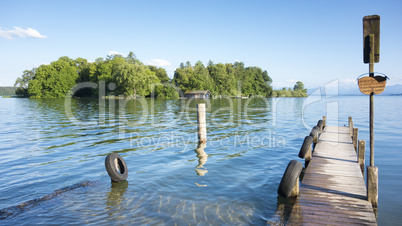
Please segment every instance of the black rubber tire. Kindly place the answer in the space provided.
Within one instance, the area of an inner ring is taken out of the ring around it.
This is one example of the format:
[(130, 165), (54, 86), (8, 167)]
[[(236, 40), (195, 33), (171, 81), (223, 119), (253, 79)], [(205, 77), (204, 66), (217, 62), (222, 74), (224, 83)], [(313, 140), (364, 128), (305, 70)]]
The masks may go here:
[(321, 132), (323, 128), (323, 120), (319, 120), (317, 124), (317, 125), (319, 128)]
[(108, 155), (105, 159), (105, 167), (108, 174), (113, 182), (118, 182), (126, 180), (128, 176), (128, 169), (126, 164), (124, 160), (120, 155), (116, 153), (113, 153)]
[(318, 136), (319, 131), (319, 127), (318, 126), (314, 126), (312, 130), (311, 131), (309, 136), (312, 136), (314, 138), (317, 134)]
[(291, 160), (288, 165), (285, 171), (278, 188), (278, 194), (284, 197), (288, 198), (290, 195), (293, 188), (296, 183), (298, 183), (299, 177), (301, 173), (303, 168), (303, 164), (298, 161), (294, 160)]
[(303, 159), (304, 159), (308, 151), (310, 146), (310, 149), (313, 141), (313, 137), (309, 136), (306, 136), (299, 152), (299, 155), (298, 156)]

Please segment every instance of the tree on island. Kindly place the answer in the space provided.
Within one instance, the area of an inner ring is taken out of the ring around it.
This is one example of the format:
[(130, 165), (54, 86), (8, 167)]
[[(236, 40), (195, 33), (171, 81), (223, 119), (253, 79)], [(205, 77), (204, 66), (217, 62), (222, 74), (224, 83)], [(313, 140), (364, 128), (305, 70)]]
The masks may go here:
[(304, 88), (304, 84), (300, 81), (299, 82), (298, 80), (294, 86), (293, 90), (296, 91), (300, 91), (304, 93), (307, 93), (307, 89)]

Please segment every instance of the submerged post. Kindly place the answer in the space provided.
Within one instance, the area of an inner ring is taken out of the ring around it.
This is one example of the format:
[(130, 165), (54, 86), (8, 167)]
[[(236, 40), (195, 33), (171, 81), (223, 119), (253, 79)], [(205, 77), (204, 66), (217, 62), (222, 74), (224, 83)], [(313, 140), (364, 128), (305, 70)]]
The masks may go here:
[(206, 125), (205, 108), (205, 104), (203, 103), (199, 103), (201, 104), (197, 104), (197, 115), (198, 133), (199, 143), (206, 143), (207, 139), (206, 129)]
[(365, 140), (359, 140), (358, 153), (358, 162), (360, 166), (362, 173), (364, 179), (364, 173), (365, 151), (365, 147), (366, 143)]

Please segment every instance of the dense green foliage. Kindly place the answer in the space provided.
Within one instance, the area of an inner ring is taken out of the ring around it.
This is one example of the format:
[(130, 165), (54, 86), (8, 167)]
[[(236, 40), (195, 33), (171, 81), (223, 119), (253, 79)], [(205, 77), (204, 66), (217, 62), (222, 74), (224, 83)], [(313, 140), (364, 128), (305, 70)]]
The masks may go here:
[[(74, 96), (83, 97), (96, 97), (100, 95), (122, 95), (126, 97), (145, 96), (151, 96), (159, 98), (179, 98), (179, 91), (183, 92), (194, 90), (209, 90), (213, 96), (252, 96), (256, 95), (263, 96), (303, 96), (305, 92), (304, 86), (301, 82), (296, 84), (293, 91), (273, 91), (271, 85), (272, 80), (265, 71), (258, 67), (245, 67), (243, 62), (229, 63), (222, 63), (214, 64), (211, 60), (206, 67), (200, 60), (193, 67), (189, 61), (185, 64), (181, 63), (174, 73), (174, 78), (170, 80), (164, 68), (142, 64), (131, 51), (128, 56), (114, 55), (109, 56), (105, 59), (99, 58), (94, 62), (90, 62), (83, 58), (71, 59), (67, 57), (62, 57), (48, 65), (42, 65), (31, 70), (25, 70), (22, 76), (15, 81), (16, 95), (34, 98), (64, 98), (75, 85), (85, 82), (92, 82), (98, 88), (81, 88), (74, 92)], [(100, 92), (102, 80), (106, 85), (104, 91)]]
[[(115, 55), (109, 56), (105, 59), (101, 58), (96, 59), (95, 62), (88, 62), (86, 59), (78, 58), (74, 60), (67, 57), (62, 57), (48, 65), (43, 65), (30, 71), (26, 70), (21, 77), (17, 79), (15, 85), (17, 88), (16, 95), (28, 96), (34, 98), (64, 98), (73, 87), (78, 84), (84, 82), (93, 82), (97, 84), (102, 80), (108, 85), (113, 83), (115, 85), (110, 88), (105, 90), (105, 95), (123, 95), (127, 97), (133, 97), (137, 95), (144, 96), (150, 95), (153, 89), (153, 85), (157, 84), (155, 90), (158, 91), (159, 96), (168, 97), (175, 97), (172, 90), (169, 86), (165, 87), (161, 82), (170, 82), (165, 69), (144, 65), (138, 60), (131, 51), (127, 58), (120, 55)], [(75, 96), (97, 97), (99, 94), (99, 86), (97, 89), (87, 88), (83, 88), (74, 93)]]
[(14, 87), (0, 87), (0, 96), (7, 96), (14, 95), (16, 91), (16, 88)]
[(211, 60), (206, 68), (199, 60), (193, 67), (189, 61), (185, 65), (182, 63), (179, 68), (177, 68), (174, 74), (173, 83), (184, 92), (192, 90), (209, 90), (213, 96), (219, 95), (232, 96), (249, 96), (256, 95), (269, 96), (272, 90), (271, 83), (272, 81), (267, 72), (258, 67), (244, 67), (244, 63), (237, 62), (233, 64), (228, 63), (224, 64), (220, 63), (214, 64)]

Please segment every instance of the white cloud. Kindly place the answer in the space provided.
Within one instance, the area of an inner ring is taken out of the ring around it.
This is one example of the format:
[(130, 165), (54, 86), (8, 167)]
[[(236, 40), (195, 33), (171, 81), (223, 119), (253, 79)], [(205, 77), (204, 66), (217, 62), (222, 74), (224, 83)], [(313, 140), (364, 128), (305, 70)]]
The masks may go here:
[(240, 60), (236, 59), (233, 61), (238, 62), (242, 62)]
[(115, 51), (110, 51), (109, 50), (108, 55), (123, 55), (123, 53)]
[(12, 27), (15, 29), (9, 30), (3, 30), (0, 26), (0, 37), (3, 37), (9, 39), (13, 39), (16, 37), (21, 37), (36, 38), (43, 39), (48, 37), (44, 35), (41, 35), (37, 30), (30, 28), (28, 28), (24, 29), (20, 27)]
[(147, 65), (151, 65), (160, 67), (164, 67), (171, 66), (171, 63), (169, 61), (161, 59), (152, 59), (154, 60), (145, 61), (144, 63)]

